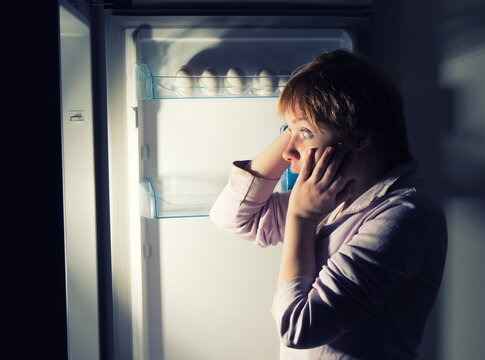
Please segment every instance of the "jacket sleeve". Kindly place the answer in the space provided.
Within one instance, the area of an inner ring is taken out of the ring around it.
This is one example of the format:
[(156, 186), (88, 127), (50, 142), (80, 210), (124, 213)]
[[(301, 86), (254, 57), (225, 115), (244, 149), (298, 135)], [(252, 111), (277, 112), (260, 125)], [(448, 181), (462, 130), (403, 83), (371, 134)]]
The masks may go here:
[(291, 348), (305, 349), (320, 346), (328, 343), (361, 324), (384, 305), (405, 281), (409, 281), (420, 272), (424, 262), (425, 247), (431, 230), (444, 225), (432, 222), (425, 212), (416, 209), (411, 205), (401, 204), (397, 206), (390, 206), (373, 218), (363, 223), (357, 233), (333, 255), (328, 260), (319, 273), (317, 278), (301, 277), (291, 279), (281, 286), (275, 294), (272, 309), (282, 343)]
[(283, 240), (286, 214), (288, 205), (289, 193), (281, 193), (273, 192), (279, 180), (270, 180), (257, 177), (243, 169), (248, 161), (235, 161), (232, 167), (228, 182), (210, 210), (210, 218), (217, 226), (229, 232), (249, 240), (262, 247), (270, 245), (275, 245)]

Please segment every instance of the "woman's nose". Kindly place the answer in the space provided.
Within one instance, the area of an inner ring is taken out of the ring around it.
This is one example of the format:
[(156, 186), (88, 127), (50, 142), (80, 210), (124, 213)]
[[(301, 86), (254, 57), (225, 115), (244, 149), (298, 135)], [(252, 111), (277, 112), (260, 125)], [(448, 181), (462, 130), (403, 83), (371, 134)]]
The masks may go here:
[(289, 162), (300, 159), (300, 155), (297, 149), (296, 148), (293, 140), (290, 140), (290, 141), (285, 149), (282, 154), (283, 159), (284, 159)]

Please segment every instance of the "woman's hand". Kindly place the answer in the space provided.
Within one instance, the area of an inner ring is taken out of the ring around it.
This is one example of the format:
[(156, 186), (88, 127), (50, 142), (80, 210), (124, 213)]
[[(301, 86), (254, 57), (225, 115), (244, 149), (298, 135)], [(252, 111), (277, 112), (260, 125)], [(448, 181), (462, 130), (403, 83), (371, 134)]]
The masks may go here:
[(286, 129), (266, 148), (256, 157), (245, 165), (245, 169), (254, 175), (261, 178), (277, 180), (279, 179), (284, 171), (288, 166), (289, 163), (282, 157), (282, 154), (291, 139), (291, 135), (288, 129)]
[(331, 212), (341, 203), (352, 198), (354, 179), (350, 176), (348, 171), (352, 156), (352, 152), (340, 143), (337, 147), (327, 147), (319, 157), (316, 148), (310, 149), (304, 156), (300, 173), (290, 195), (288, 215), (308, 220), (319, 221)]

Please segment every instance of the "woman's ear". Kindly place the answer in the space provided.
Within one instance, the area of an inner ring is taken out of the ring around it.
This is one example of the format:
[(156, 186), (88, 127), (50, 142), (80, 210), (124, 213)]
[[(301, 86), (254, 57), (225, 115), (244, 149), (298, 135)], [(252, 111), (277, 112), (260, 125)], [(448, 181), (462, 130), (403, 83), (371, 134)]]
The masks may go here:
[(362, 150), (368, 147), (369, 147), (372, 142), (372, 135), (368, 134), (360, 137), (357, 139), (356, 144), (355, 150), (360, 151), (358, 150)]

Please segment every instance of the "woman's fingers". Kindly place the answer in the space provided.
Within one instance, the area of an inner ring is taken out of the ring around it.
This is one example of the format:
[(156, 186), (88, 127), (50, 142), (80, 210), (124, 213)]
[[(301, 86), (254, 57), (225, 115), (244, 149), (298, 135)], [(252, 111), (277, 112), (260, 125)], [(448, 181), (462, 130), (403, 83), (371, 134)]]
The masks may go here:
[(298, 178), (299, 180), (301, 177), (301, 181), (307, 180), (310, 176), (312, 174), (313, 162), (314, 155), (316, 150), (315, 148), (312, 148), (307, 150), (306, 154), (304, 156), (301, 169)]
[(332, 146), (326, 147), (320, 155), (320, 150), (313, 148), (308, 150), (304, 155), (299, 177), (300, 181), (304, 181), (309, 180), (320, 187), (320, 191), (324, 191), (334, 184), (337, 176), (341, 177), (345, 177), (345, 173), (353, 155), (349, 148), (340, 143), (336, 147)]
[(316, 163), (312, 176), (313, 177), (315, 182), (319, 182), (321, 178), (322, 178), (331, 159), (334, 151), (334, 147), (330, 146), (326, 147), (320, 157), (315, 159)]
[(336, 146), (334, 153), (330, 162), (326, 168), (323, 175), (321, 179), (321, 184), (325, 187), (329, 187), (332, 182), (334, 178), (341, 169), (340, 168), (345, 157), (350, 151), (341, 143)]
[(339, 204), (341, 199), (345, 200), (350, 199), (353, 193), (353, 183), (348, 174), (347, 166), (349, 161), (346, 156), (349, 152), (342, 147), (340, 149), (330, 148), (323, 150), (318, 150), (314, 148), (308, 150), (302, 154), (300, 173), (291, 194), (289, 208), (294, 214), (299, 214), (303, 217), (312, 219), (321, 218), (322, 215), (327, 214)]

